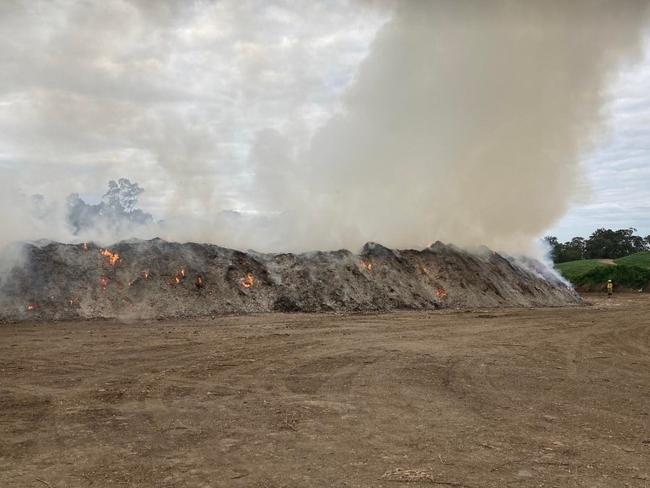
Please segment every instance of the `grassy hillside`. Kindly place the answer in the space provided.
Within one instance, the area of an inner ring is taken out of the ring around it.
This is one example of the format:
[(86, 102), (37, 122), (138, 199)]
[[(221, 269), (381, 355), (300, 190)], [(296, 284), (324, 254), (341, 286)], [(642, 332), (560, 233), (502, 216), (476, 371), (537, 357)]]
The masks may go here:
[(641, 289), (650, 289), (650, 252), (641, 252), (613, 261), (594, 259), (573, 261), (557, 264), (556, 267), (563, 276), (580, 289), (587, 290), (603, 290), (607, 281), (611, 278), (616, 288)]
[(600, 260), (596, 259), (591, 259), (589, 260), (580, 260), (572, 261), (556, 264), (555, 266), (565, 278), (574, 283), (579, 277), (592, 270), (599, 267), (607, 267), (613, 265), (604, 263)]
[(616, 263), (620, 265), (633, 266), (650, 269), (650, 251), (646, 251), (637, 253), (615, 260)]

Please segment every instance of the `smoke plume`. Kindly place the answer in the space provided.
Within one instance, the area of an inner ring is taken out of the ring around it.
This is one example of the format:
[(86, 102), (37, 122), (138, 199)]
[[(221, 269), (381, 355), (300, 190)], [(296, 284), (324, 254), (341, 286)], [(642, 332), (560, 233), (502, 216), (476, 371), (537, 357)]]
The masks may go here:
[[(308, 150), (294, 163), (287, 157), (267, 149), (255, 193), (268, 192), (269, 180), (275, 183), (277, 207), (295, 209), (288, 220), (291, 224), (312, 222), (307, 228), (294, 226), (290, 236), (305, 239), (304, 247), (334, 246), (342, 242), (353, 247), (370, 238), (394, 247), (424, 246), (435, 238), (463, 245), (483, 244), (506, 250), (527, 250), (529, 244), (566, 211), (580, 176), (580, 159), (602, 127), (603, 90), (620, 63), (636, 57), (648, 2), (530, 2), (438, 1), (434, 2), (400, 2), (391, 21), (379, 33), (344, 100), (342, 111), (316, 133)], [(303, 171), (291, 167), (305, 164)], [(265, 177), (274, 173), (277, 181)]]
[[(85, 75), (75, 82), (76, 98), (61, 95), (61, 84), (35, 93), (38, 101), (26, 115), (14, 111), (36, 129), (34, 138), (45, 151), (30, 158), (51, 158), (60, 147), (78, 145), (83, 158), (102, 153), (111, 162), (95, 178), (107, 179), (128, 176), (145, 187), (147, 198), (165, 211), (135, 237), (160, 237), (183, 241), (196, 240), (267, 251), (348, 248), (355, 250), (371, 239), (392, 247), (423, 247), (438, 239), (469, 247), (482, 244), (508, 252), (529, 251), (531, 244), (570, 207), (580, 178), (580, 161), (606, 127), (604, 122), (605, 90), (623, 63), (633, 63), (640, 54), (648, 1), (591, 1), (438, 0), (430, 2), (401, 2), (356, 6), (376, 24), (379, 9), (388, 19), (377, 32), (364, 58), (346, 85), (338, 100), (328, 100), (330, 115), (299, 122), (310, 106), (306, 100), (320, 82), (311, 67), (316, 52), (303, 48), (290, 64), (286, 52), (302, 43), (282, 37), (281, 48), (265, 50), (264, 40), (253, 38), (266, 24), (255, 16), (255, 1), (230, 9), (227, 1), (209, 7), (209, 15), (177, 5), (154, 16), (135, 1), (120, 4), (130, 20), (111, 33), (92, 25), (105, 17), (96, 14), (84, 35), (99, 31), (104, 43), (90, 44), (75, 55), (99, 60), (97, 72), (84, 65)], [(80, 191), (81, 183), (54, 191), (62, 202), (49, 209), (50, 218), (34, 220), (30, 194), (25, 190), (17, 207), (12, 186), (5, 177), (0, 189), (3, 241), (38, 237), (74, 239), (66, 226), (65, 194)], [(206, 96), (212, 86), (206, 72), (213, 65), (221, 81), (236, 73), (235, 82), (253, 80), (226, 100)], [(300, 16), (327, 17), (317, 9), (292, 13), (277, 6), (265, 19), (286, 26), (299, 25)], [(183, 59), (178, 77), (169, 76), (164, 63), (136, 56), (150, 46), (163, 46), (165, 60)], [(127, 43), (133, 39), (141, 46), (128, 70), (116, 63), (131, 56)], [(69, 125), (49, 127), (54, 108), (62, 106)], [(272, 103), (274, 95), (291, 92), (287, 114)], [(22, 169), (11, 168), (4, 173), (25, 183), (31, 162)], [(223, 46), (232, 40), (233, 50), (210, 59), (211, 46)], [(46, 77), (51, 66), (23, 71), (22, 76)], [(102, 94), (87, 112), (84, 103), (95, 90)], [(175, 51), (191, 45), (196, 52), (184, 59)], [(15, 135), (7, 147), (25, 147), (27, 143)], [(226, 59), (236, 59), (233, 69), (218, 68)], [(94, 45), (111, 46), (110, 52), (92, 52)], [(294, 86), (295, 73), (311, 73)], [(140, 83), (149, 77), (157, 80), (150, 88)], [(180, 29), (177, 22), (191, 22), (193, 29)], [(215, 23), (225, 27), (215, 34), (208, 28)], [(190, 60), (198, 61), (199, 70), (189, 69)], [(187, 33), (201, 34), (199, 42)], [(277, 117), (264, 124), (271, 112)], [(58, 52), (71, 49), (67, 42)], [(235, 99), (244, 106), (232, 108)]]

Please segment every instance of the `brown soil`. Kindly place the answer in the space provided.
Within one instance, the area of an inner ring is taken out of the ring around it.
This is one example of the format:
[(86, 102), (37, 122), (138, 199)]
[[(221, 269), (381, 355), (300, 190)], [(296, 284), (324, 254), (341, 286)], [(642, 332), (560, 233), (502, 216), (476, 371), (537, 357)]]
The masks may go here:
[(650, 300), (646, 294), (593, 299), (593, 306), (547, 309), (503, 309), (350, 315), (271, 314), (196, 320), (133, 322), (98, 321), (3, 325), (0, 332), (0, 487), (394, 487), (410, 481), (407, 486), (507, 487), (650, 487)]

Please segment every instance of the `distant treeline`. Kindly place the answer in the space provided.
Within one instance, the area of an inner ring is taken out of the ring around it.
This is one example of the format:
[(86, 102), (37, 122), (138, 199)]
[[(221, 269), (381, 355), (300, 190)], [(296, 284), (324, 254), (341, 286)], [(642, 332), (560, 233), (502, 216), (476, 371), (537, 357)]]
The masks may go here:
[(637, 230), (633, 228), (615, 230), (600, 228), (595, 231), (586, 239), (582, 237), (575, 237), (561, 244), (555, 236), (548, 236), (544, 238), (551, 248), (551, 257), (555, 263), (559, 263), (584, 259), (616, 259), (643, 251), (650, 250), (650, 235), (643, 237), (636, 235)]

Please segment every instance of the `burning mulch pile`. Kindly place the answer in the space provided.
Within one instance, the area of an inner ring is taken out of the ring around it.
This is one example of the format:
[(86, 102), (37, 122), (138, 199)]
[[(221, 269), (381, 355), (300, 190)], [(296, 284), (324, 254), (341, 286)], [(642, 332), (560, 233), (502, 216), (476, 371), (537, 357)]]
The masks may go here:
[(437, 243), (424, 250), (392, 250), (373, 243), (367, 243), (358, 255), (345, 250), (296, 254), (265, 254), (232, 250), (213, 245), (189, 243), (181, 244), (156, 239), (148, 241), (125, 241), (104, 249), (91, 243), (77, 245), (54, 243), (25, 245), (24, 260), (0, 278), (0, 318), (7, 320), (97, 318), (107, 317), (164, 318), (279, 311), (286, 312), (325, 312), (384, 311), (396, 309), (421, 309), (514, 306), (558, 306), (578, 303), (580, 299), (576, 293), (556, 278), (539, 262), (509, 259), (486, 249), (477, 254), (470, 254), (453, 246)]

